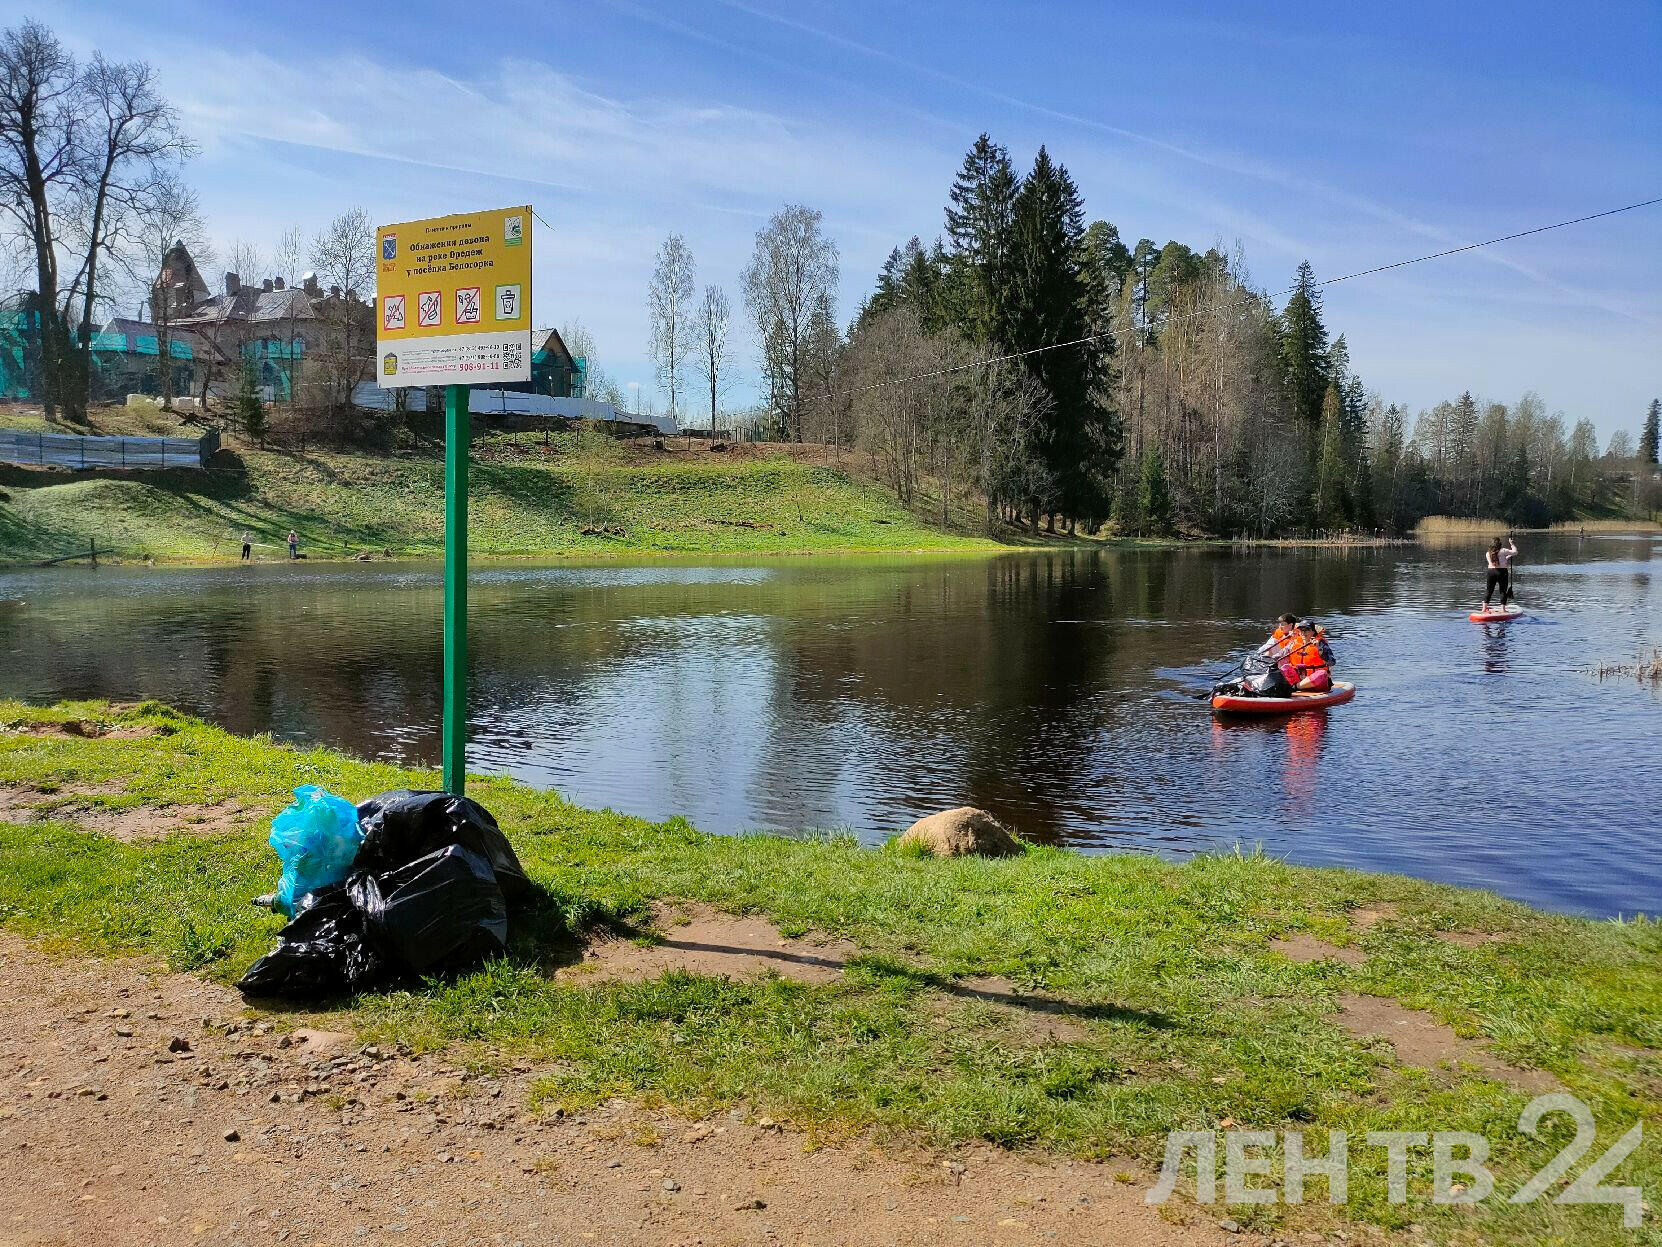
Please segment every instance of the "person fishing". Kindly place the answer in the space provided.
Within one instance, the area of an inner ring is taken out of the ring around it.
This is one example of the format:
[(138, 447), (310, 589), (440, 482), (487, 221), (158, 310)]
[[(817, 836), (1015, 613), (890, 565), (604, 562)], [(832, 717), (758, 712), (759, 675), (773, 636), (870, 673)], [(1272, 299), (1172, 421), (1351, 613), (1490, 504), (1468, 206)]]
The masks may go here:
[(1486, 553), (1486, 587), (1481, 607), (1482, 612), (1491, 611), (1491, 601), (1498, 588), (1501, 595), (1501, 611), (1506, 610), (1511, 598), (1511, 562), (1518, 552), (1515, 542), (1510, 534), (1506, 537), (1504, 547), (1501, 538), (1497, 537), (1492, 541)]

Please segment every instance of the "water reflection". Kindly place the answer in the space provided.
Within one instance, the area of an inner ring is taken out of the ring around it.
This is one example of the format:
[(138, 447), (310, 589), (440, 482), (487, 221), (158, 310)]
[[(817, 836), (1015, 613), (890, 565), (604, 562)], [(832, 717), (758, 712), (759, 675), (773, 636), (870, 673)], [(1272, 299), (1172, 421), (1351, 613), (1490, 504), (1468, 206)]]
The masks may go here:
[(1479, 625), (1483, 631), (1483, 663), (1485, 674), (1505, 675), (1509, 669), (1508, 661), (1511, 631), (1518, 621), (1506, 623), (1485, 622)]
[[(1300, 860), (1378, 867), (1487, 886), (1544, 904), (1599, 913), (1662, 908), (1662, 849), (1648, 831), (1659, 774), (1655, 751), (1634, 749), (1662, 728), (1658, 699), (1575, 675), (1577, 662), (1625, 662), (1662, 635), (1648, 539), (1533, 540), (1519, 580), (1527, 617), (1509, 625), (1472, 625), (1464, 616), (1482, 583), (1477, 546), (1331, 551), (1127, 550), (1010, 557), (480, 568), (471, 591), (471, 767), (561, 789), (575, 800), (660, 818), (681, 813), (711, 831), (845, 826), (871, 842), (927, 811), (968, 802), (991, 808), (1033, 838), (1093, 848), (1145, 847), (1173, 853), (1257, 843)], [(438, 751), (441, 580), (434, 566), (260, 567), (191, 572), (114, 569), (0, 574), (0, 598), (27, 602), (0, 612), (0, 691), (15, 696), (163, 697), (239, 731), (334, 744), (371, 757), (435, 763)], [(1261, 639), (1267, 620), (1288, 609), (1321, 616), (1358, 698), (1347, 706), (1270, 723), (1214, 724), (1202, 698), (1223, 658)], [(1500, 792), (1480, 781), (1501, 758), (1512, 777)]]

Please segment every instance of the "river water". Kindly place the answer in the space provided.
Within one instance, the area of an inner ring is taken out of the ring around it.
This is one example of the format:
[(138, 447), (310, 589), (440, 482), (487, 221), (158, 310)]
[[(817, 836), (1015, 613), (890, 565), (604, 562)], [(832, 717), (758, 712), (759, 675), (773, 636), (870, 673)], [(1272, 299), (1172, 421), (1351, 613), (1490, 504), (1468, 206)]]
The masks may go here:
[[(1649, 537), (1527, 537), (1517, 587), (1529, 615), (1509, 625), (1475, 625), (1465, 618), (1481, 592), (1481, 549), (1471, 545), (1328, 550), (1127, 549), (997, 556), (584, 566), (485, 565), (471, 576), (471, 768), (558, 789), (576, 802), (658, 818), (681, 814), (706, 831), (846, 829), (873, 844), (922, 814), (963, 803), (988, 807), (1028, 836), (1093, 851), (1133, 848), (1171, 855), (1257, 845), (1296, 862), (1387, 870), (1494, 890), (1550, 909), (1598, 915), (1662, 911), (1662, 695), (1628, 677), (1598, 680), (1581, 668), (1632, 661), (1662, 639), (1662, 541)], [(163, 699), (228, 727), (408, 763), (438, 760), (441, 585), (434, 564), (264, 565), (197, 570), (118, 568), (0, 572), (0, 694), (37, 700), (87, 696)], [(1318, 615), (1332, 632), (1340, 676), (1360, 686), (1350, 705), (1270, 723), (1219, 723), (1201, 698), (1219, 661), (1260, 640), (1271, 617), (1286, 609)]]

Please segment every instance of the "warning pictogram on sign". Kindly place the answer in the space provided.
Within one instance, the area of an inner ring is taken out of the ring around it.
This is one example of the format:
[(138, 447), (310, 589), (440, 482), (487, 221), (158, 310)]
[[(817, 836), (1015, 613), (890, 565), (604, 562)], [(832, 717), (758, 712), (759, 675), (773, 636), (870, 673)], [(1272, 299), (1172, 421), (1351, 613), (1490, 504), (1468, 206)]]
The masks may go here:
[(455, 324), (474, 324), (480, 322), (481, 310), (480, 287), (466, 287), (457, 289), (455, 293)]
[(388, 295), (384, 300), (383, 315), (383, 326), (385, 330), (400, 330), (404, 328), (406, 315), (404, 294)]
[(418, 326), (423, 327), (438, 326), (442, 321), (442, 311), (443, 297), (440, 291), (426, 291), (418, 294)]

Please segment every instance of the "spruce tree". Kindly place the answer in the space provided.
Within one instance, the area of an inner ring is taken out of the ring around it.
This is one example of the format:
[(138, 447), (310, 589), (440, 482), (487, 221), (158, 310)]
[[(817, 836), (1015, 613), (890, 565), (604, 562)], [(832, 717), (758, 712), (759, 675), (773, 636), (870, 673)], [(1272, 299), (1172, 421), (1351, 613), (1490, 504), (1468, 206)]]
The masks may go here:
[(1295, 288), (1280, 316), (1280, 353), (1284, 384), (1293, 414), (1307, 432), (1313, 434), (1320, 428), (1324, 401), (1330, 378), (1327, 332), (1321, 317), (1321, 295), (1308, 260), (1298, 266)]
[(1312, 504), (1313, 517), (1318, 526), (1329, 529), (1344, 527), (1350, 519), (1346, 485), (1347, 472), (1343, 451), (1342, 405), (1338, 387), (1330, 385), (1325, 394), (1322, 407), (1321, 433), (1316, 471), (1316, 486)]
[(1477, 458), (1480, 412), (1473, 395), (1465, 390), (1454, 405), (1450, 420), (1448, 455), (1448, 473), (1457, 483), (1457, 495), (1468, 514), (1475, 514), (1477, 502)]
[(256, 375), (252, 366), (245, 364), (241, 373), (241, 379), (236, 404), (236, 413), (246, 436), (255, 440), (257, 445), (263, 448), (263, 438), (266, 431), (266, 414), (258, 392)]
[(1662, 437), (1662, 424), (1662, 400), (1653, 398), (1649, 406), (1640, 439), (1639, 456), (1641, 463), (1654, 467), (1659, 465), (1659, 437)]
[(1173, 508), (1162, 454), (1157, 446), (1151, 446), (1142, 459), (1138, 493), (1139, 526), (1145, 535), (1161, 536), (1170, 534)]
[(1019, 185), (1006, 149), (982, 133), (967, 154), (950, 190), (945, 216), (949, 263), (955, 306), (953, 319), (964, 337), (974, 344), (1000, 343), (1005, 296)]
[(1015, 225), (1004, 327), (997, 340), (1012, 350), (1037, 351), (1025, 363), (1052, 399), (1049, 415), (1035, 440), (1057, 494), (1041, 511), (1058, 511), (1091, 527), (1108, 517), (1113, 473), (1121, 452), (1120, 428), (1106, 397), (1112, 378), (1112, 341), (1080, 341), (1092, 335), (1087, 318), (1088, 288), (1080, 267), (1084, 226), (1082, 199), (1065, 168), (1054, 163), (1042, 146), (1016, 200)]
[(1362, 381), (1351, 369), (1346, 338), (1342, 333), (1334, 341), (1328, 353), (1329, 381), (1338, 390), (1341, 451), (1346, 473), (1345, 494), (1349, 501), (1349, 521), (1365, 527), (1372, 527), (1374, 523), (1373, 491), (1367, 443), (1367, 397)]

